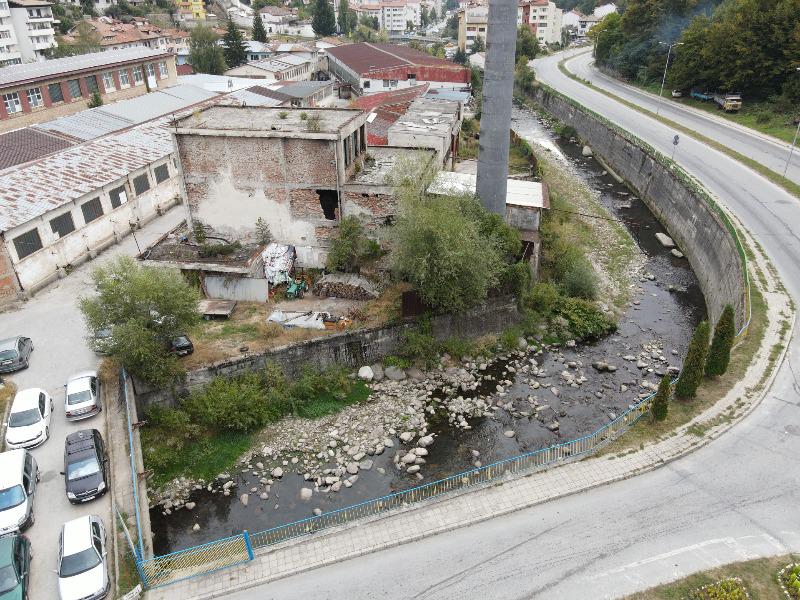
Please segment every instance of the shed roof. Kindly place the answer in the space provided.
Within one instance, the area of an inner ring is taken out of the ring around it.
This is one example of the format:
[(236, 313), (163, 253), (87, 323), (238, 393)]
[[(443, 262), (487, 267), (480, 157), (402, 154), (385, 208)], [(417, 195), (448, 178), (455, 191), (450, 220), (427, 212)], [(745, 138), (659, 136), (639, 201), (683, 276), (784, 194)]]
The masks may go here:
[[(510, 205), (531, 208), (549, 208), (549, 204), (546, 200), (546, 196), (541, 182), (507, 179), (507, 186), (506, 205)], [(435, 195), (462, 194), (466, 193), (475, 194), (477, 175), (472, 173), (463, 173), (442, 171), (438, 173), (436, 177), (429, 187), (428, 192)]]
[(152, 50), (144, 47), (134, 47), (117, 50), (111, 50), (61, 58), (0, 68), (0, 86), (6, 87), (14, 84), (66, 75), (73, 72), (96, 68), (101, 68), (111, 65), (139, 60), (153, 59), (159, 57), (169, 56), (168, 52)]

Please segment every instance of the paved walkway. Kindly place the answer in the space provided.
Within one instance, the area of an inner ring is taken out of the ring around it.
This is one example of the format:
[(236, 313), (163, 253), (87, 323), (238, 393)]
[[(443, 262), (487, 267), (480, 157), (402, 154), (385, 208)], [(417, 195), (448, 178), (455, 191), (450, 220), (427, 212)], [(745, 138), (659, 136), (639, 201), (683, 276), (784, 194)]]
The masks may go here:
[[(414, 506), (402, 511), (356, 523), (257, 551), (254, 561), (209, 575), (181, 582), (149, 592), (149, 600), (165, 600), (173, 598), (203, 600), (222, 596), (281, 578), (483, 521), (537, 504), (631, 477), (665, 464), (716, 438), (751, 411), (759, 402), (771, 382), (771, 377), (760, 389), (757, 384), (768, 366), (769, 348), (778, 338), (783, 315), (793, 315), (786, 296), (782, 291), (764, 293), (769, 305), (769, 325), (761, 349), (746, 375), (727, 395), (667, 439), (646, 445), (643, 449), (615, 456), (610, 454), (583, 460), (509, 481)], [(710, 427), (702, 439), (686, 431), (697, 422)]]

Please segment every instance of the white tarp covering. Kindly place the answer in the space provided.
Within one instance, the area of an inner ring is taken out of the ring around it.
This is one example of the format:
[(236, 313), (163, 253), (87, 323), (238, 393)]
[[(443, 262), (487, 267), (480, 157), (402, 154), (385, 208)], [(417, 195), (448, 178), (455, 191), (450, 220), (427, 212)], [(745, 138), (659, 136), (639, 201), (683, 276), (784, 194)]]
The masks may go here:
[(275, 244), (277, 243), (271, 243), (260, 253), (263, 260), (265, 276), (268, 282), (273, 285), (277, 285), (283, 283), (289, 283), (291, 279), (289, 275), (293, 267), (296, 256), (296, 252), (294, 246)]
[(324, 318), (328, 316), (328, 313), (312, 311), (301, 312), (299, 311), (287, 311), (275, 310), (268, 318), (268, 322), (274, 322), (288, 328), (294, 327), (314, 329), (325, 329)]

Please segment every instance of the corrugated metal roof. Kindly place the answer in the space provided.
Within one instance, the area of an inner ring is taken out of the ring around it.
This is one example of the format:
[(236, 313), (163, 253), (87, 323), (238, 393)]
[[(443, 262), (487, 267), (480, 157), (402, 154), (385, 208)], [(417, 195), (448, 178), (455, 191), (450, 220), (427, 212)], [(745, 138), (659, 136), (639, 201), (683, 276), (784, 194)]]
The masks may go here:
[(135, 47), (118, 50), (112, 50), (18, 65), (0, 68), (0, 86), (5, 86), (34, 79), (58, 76), (85, 69), (98, 68), (123, 62), (164, 56), (168, 54), (163, 51), (157, 51), (144, 47)]
[(305, 98), (312, 95), (321, 89), (334, 84), (334, 81), (300, 81), (296, 82), (289, 82), (279, 88), (279, 92), (295, 98)]
[(161, 119), (118, 134), (105, 137), (70, 148), (21, 167), (8, 170), (0, 175), (0, 231), (6, 231), (122, 178), (134, 171), (171, 154), (174, 150), (171, 135), (166, 126), (166, 119)]
[(135, 123), (141, 123), (182, 109), (190, 105), (215, 97), (217, 94), (198, 87), (184, 84), (176, 86), (163, 90), (143, 95), (126, 101), (104, 106), (102, 110), (111, 115), (133, 119)]
[(284, 101), (288, 99), (288, 97), (283, 100), (279, 99), (263, 94), (253, 92), (247, 89), (234, 92), (225, 96), (220, 102), (220, 104), (230, 105), (251, 106), (278, 106)]
[(436, 58), (424, 52), (407, 47), (394, 44), (362, 43), (357, 43), (329, 48), (325, 51), (357, 73), (364, 74), (372, 70), (423, 65), (445, 68), (458, 72), (462, 71), (467, 72), (466, 68), (447, 60)]
[(96, 108), (82, 111), (44, 123), (37, 124), (34, 128), (68, 135), (83, 141), (94, 139), (112, 132), (127, 128), (135, 124), (133, 120), (106, 112), (103, 108)]

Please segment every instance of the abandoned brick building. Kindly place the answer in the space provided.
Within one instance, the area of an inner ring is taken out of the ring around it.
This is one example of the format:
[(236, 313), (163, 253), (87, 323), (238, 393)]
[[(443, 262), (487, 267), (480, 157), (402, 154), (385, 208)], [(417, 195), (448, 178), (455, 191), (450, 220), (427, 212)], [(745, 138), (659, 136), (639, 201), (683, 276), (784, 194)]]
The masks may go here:
[(256, 223), (259, 218), (266, 222), (274, 239), (279, 242), (296, 246), (298, 265), (313, 267), (323, 266), (332, 234), (339, 218), (351, 214), (359, 215), (370, 225), (378, 225), (394, 214), (395, 208), (385, 181), (386, 175), (400, 154), (412, 150), (386, 147), (366, 153), (366, 112), (350, 109), (292, 109), (261, 107), (212, 106), (175, 122), (175, 139), (183, 172), (188, 219), (193, 228), (197, 222), (225, 239), (249, 242), (256, 238)]

